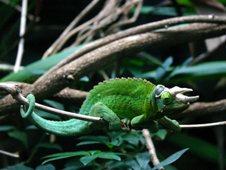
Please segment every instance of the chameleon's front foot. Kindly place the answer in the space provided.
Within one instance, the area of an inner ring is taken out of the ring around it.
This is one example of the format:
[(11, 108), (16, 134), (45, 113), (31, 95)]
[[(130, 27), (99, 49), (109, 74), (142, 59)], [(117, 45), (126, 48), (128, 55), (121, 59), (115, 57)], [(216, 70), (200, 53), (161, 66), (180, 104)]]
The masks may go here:
[(110, 109), (107, 106), (100, 102), (99, 102), (95, 104), (92, 108), (90, 112), (91, 117), (92, 116), (95, 116), (103, 118), (103, 120), (105, 120), (108, 125), (108, 129), (111, 130), (116, 130), (121, 129), (121, 121), (119, 117)]
[(121, 129), (126, 130), (131, 130), (131, 121), (128, 119), (122, 119), (121, 122)]
[(175, 120), (173, 120), (169, 118), (166, 116), (165, 116), (159, 120), (160, 124), (164, 126), (166, 128), (170, 130), (175, 131), (177, 132), (181, 130), (179, 123)]

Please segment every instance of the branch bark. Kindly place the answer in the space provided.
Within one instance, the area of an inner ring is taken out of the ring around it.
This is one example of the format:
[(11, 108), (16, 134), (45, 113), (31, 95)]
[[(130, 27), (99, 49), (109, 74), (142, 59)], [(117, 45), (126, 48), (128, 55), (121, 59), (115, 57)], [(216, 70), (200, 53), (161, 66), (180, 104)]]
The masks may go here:
[[(40, 100), (48, 97), (58, 92), (70, 84), (72, 80), (76, 81), (83, 76), (90, 72), (95, 71), (106, 65), (106, 64), (129, 54), (133, 54), (148, 47), (153, 49), (155, 48), (178, 44), (196, 40), (208, 38), (225, 34), (226, 28), (226, 24), (191, 24), (170, 29), (166, 29), (158, 32), (139, 34), (132, 36), (127, 37), (107, 44), (88, 53), (55, 71), (40, 78), (33, 84), (31, 88), (25, 88), (23, 91), (24, 94), (33, 93)], [(10, 95), (0, 100), (0, 114), (11, 113), (12, 109), (18, 108), (18, 104)]]
[[(146, 146), (150, 155), (151, 159), (151, 163), (152, 162), (154, 166), (158, 165), (160, 162), (157, 156), (155, 147), (151, 137), (150, 133), (148, 129), (144, 129), (143, 128), (142, 133), (144, 137), (146, 142)], [(165, 168), (162, 167), (158, 168), (158, 170), (165, 170), (163, 169)]]
[(95, 49), (105, 45), (111, 42), (130, 36), (143, 33), (149, 32), (157, 29), (166, 28), (177, 24), (190, 23), (196, 23), (194, 22), (201, 23), (209, 23), (222, 24), (226, 24), (226, 19), (222, 17), (216, 17), (204, 15), (199, 15), (201, 16), (195, 16), (177, 17), (164, 20), (146, 24), (131, 28), (121, 32), (111, 35), (88, 44), (82, 49), (66, 58), (66, 59), (61, 61), (61, 62), (51, 69), (49, 70), (47, 74), (51, 74), (51, 72), (58, 69), (64, 65), (85, 54)]
[(192, 116), (199, 116), (211, 114), (222, 113), (226, 111), (226, 99), (223, 99), (218, 101), (212, 102), (197, 102), (189, 106), (189, 108), (184, 111), (181, 114), (177, 115), (181, 117)]

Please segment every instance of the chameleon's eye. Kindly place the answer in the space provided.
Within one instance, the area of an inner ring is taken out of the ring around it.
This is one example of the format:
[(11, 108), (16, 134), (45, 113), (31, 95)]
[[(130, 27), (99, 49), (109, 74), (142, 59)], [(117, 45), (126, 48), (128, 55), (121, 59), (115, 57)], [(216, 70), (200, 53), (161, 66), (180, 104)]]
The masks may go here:
[(165, 88), (165, 87), (161, 85), (157, 85), (156, 89), (155, 90), (155, 96), (158, 97), (159, 97), (162, 92)]
[(168, 104), (171, 103), (172, 99), (172, 95), (167, 91), (163, 92), (162, 91), (161, 98), (162, 99), (164, 104)]

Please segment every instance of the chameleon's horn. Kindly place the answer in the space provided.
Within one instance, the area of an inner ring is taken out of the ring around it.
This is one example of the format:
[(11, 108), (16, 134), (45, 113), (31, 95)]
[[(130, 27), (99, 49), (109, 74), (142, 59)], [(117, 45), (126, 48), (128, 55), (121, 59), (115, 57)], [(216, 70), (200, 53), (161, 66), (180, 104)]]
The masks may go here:
[(169, 89), (169, 91), (172, 95), (176, 96), (178, 94), (182, 94), (187, 92), (191, 92), (194, 91), (190, 88), (183, 88), (176, 86), (174, 87)]
[(176, 94), (176, 100), (184, 103), (194, 102), (198, 100), (199, 98), (199, 96), (187, 96), (181, 93), (177, 93), (179, 94)]
[(191, 92), (194, 91), (190, 88), (183, 88), (176, 86), (174, 87), (169, 89), (169, 91), (171, 94), (175, 96), (176, 100), (184, 103), (194, 102), (199, 99), (199, 96), (187, 96), (183, 94), (187, 92)]

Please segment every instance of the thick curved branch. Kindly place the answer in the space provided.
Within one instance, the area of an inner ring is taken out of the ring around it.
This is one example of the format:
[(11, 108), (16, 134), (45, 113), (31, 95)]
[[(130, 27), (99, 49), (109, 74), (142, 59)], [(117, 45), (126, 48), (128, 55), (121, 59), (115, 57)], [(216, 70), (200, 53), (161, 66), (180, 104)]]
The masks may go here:
[[(164, 30), (158, 32), (139, 34), (131, 36), (109, 43), (106, 45), (91, 51), (92, 52), (87, 53), (81, 57), (53, 72), (44, 76), (39, 79), (33, 84), (32, 88), (25, 88), (23, 91), (24, 94), (33, 93), (38, 99), (42, 99), (47, 98), (52, 95), (58, 92), (70, 84), (71, 81), (76, 81), (83, 76), (93, 71), (95, 71), (101, 68), (107, 64), (121, 57), (127, 56), (129, 54), (133, 54), (148, 47), (151, 48), (155, 48), (178, 44), (196, 40), (208, 38), (225, 34), (226, 30), (226, 24), (192, 24)], [(18, 107), (17, 101), (13, 100), (11, 96), (8, 96), (0, 100), (0, 114), (11, 113), (12, 109)]]
[(126, 37), (151, 31), (163, 28), (167, 28), (174, 25), (186, 23), (197, 23), (195, 22), (202, 23), (211, 23), (226, 24), (226, 18), (224, 17), (218, 17), (211, 15), (202, 15), (198, 16), (193, 16), (177, 17), (164, 20), (146, 24), (131, 28), (115, 34), (110, 35), (106, 37), (93, 42), (86, 45), (85, 47), (71, 55), (64, 60), (63, 60), (58, 64), (56, 66), (49, 70), (47, 74), (51, 74), (52, 71), (56, 70), (66, 64), (83, 55), (97, 48), (105, 45), (112, 42)]
[[(88, 92), (74, 89), (68, 88), (64, 88), (64, 89), (60, 91), (52, 96), (50, 96), (50, 100), (51, 99), (65, 103), (76, 104), (74, 103), (79, 103), (81, 104), (85, 99), (88, 94)], [(23, 91), (23, 89), (28, 88), (32, 88), (32, 85), (27, 83), (17, 82), (7, 82), (7, 84), (16, 86)], [(1, 92), (2, 96), (4, 93), (5, 92)]]
[[(212, 37), (226, 32), (226, 25), (204, 24), (193, 24), (160, 32), (140, 34), (133, 36), (128, 37), (115, 41), (90, 52), (57, 70), (50, 75), (45, 75), (39, 79), (34, 83), (34, 92), (38, 96), (42, 98), (47, 95), (47, 96), (53, 94), (53, 91), (56, 92), (60, 90), (70, 83), (70, 80), (76, 81), (81, 77), (104, 66), (111, 61), (116, 59), (139, 51), (149, 47), (153, 48), (162, 47), (169, 45), (173, 45), (186, 42), (208, 37)], [(43, 94), (36, 92), (42, 91)], [(175, 41), (175, 37), (177, 38)], [(45, 77), (45, 79), (42, 78)]]
[(218, 101), (212, 102), (197, 102), (189, 106), (189, 108), (184, 111), (179, 115), (177, 115), (181, 117), (190, 116), (200, 116), (210, 114), (217, 113), (221, 113), (226, 112), (226, 99), (223, 99)]
[(88, 92), (84, 91), (76, 90), (68, 88), (66, 88), (62, 90), (56, 94), (52, 97), (50, 97), (57, 101), (64, 102), (66, 101), (68, 104), (68, 102), (73, 104), (74, 103), (82, 103), (85, 99), (88, 94)]

